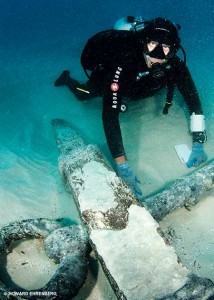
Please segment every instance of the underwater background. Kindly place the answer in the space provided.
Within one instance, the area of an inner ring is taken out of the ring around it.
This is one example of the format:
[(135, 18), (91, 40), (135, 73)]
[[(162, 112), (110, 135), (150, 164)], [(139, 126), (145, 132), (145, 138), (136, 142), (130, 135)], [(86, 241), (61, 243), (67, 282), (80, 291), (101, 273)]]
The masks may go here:
[[(180, 24), (182, 44), (187, 53), (187, 63), (198, 88), (207, 121), (208, 133), (208, 144), (211, 148), (209, 158), (213, 158), (212, 145), (213, 137), (212, 122), (214, 110), (213, 83), (214, 7), (212, 0), (164, 1), (110, 1), (106, 2), (98, 0), (91, 1), (83, 0), (76, 1), (68, 0), (43, 1), (23, 0), (1, 0), (0, 21), (0, 58), (1, 62), (0, 77), (1, 92), (0, 103), (0, 210), (3, 215), (0, 219), (1, 224), (21, 218), (63, 215), (78, 222), (78, 217), (75, 206), (64, 186), (57, 165), (58, 153), (53, 134), (51, 123), (52, 118), (62, 118), (69, 121), (84, 133), (90, 143), (96, 143), (107, 157), (112, 162), (103, 131), (101, 117), (101, 98), (82, 103), (78, 102), (67, 88), (54, 88), (54, 82), (63, 69), (70, 69), (71, 76), (82, 82), (87, 79), (80, 65), (80, 56), (87, 39), (97, 32), (113, 27), (116, 20), (127, 15), (141, 16), (146, 19), (161, 16)], [(145, 194), (150, 194), (161, 188), (171, 180), (190, 171), (185, 167), (177, 160), (176, 166), (169, 163), (175, 161), (173, 146), (169, 151), (167, 161), (161, 158), (166, 150), (165, 138), (173, 144), (192, 141), (188, 135), (188, 119), (181, 110), (182, 102), (179, 95), (166, 119), (161, 114), (162, 104), (153, 110), (158, 98), (146, 100), (121, 117), (121, 125), (128, 156), (139, 177), (144, 180), (142, 188)], [(183, 134), (175, 125), (184, 122)], [(135, 119), (134, 128), (137, 134), (133, 134), (133, 123)], [(171, 168), (177, 170), (172, 175)], [(185, 139), (179, 140), (182, 133)], [(163, 135), (167, 127), (167, 136)], [(172, 140), (177, 134), (178, 140)], [(179, 122), (173, 123), (176, 118)], [(164, 98), (163, 93), (159, 98)]]
[[(58, 169), (58, 151), (54, 138), (51, 120), (55, 118), (61, 118), (70, 122), (84, 134), (89, 142), (97, 144), (112, 164), (112, 162), (103, 131), (101, 114), (102, 104), (101, 97), (85, 102), (79, 102), (65, 87), (55, 88), (54, 81), (65, 68), (71, 71), (71, 76), (83, 83), (87, 79), (80, 65), (80, 56), (87, 39), (99, 31), (110, 29), (119, 18), (129, 15), (138, 16), (148, 19), (159, 16), (167, 18), (181, 25), (180, 34), (183, 46), (187, 54), (187, 64), (198, 89), (206, 118), (208, 141), (205, 146), (209, 159), (213, 159), (214, 139), (214, 79), (213, 75), (214, 63), (213, 57), (214, 41), (214, 0), (161, 0), (140, 1), (62, 0), (0, 0), (0, 59), (1, 63), (0, 76), (0, 222), (1, 226), (20, 219), (47, 217), (54, 218), (63, 217), (74, 223), (81, 222), (72, 197), (66, 188)], [(174, 150), (174, 145), (185, 143), (191, 147), (191, 138), (188, 132), (188, 114), (178, 93), (167, 117), (161, 114), (165, 100), (165, 94), (161, 92), (157, 97), (152, 97), (130, 107), (129, 111), (121, 116), (121, 122), (125, 148), (131, 164), (142, 182), (142, 189), (145, 195), (149, 195), (163, 188), (175, 179), (192, 171), (181, 164)]]
[[(53, 134), (51, 123), (52, 118), (62, 118), (69, 121), (84, 133), (90, 143), (96, 143), (112, 163), (103, 131), (101, 117), (101, 98), (81, 103), (65, 88), (55, 88), (53, 83), (63, 69), (69, 69), (73, 77), (82, 82), (87, 80), (80, 64), (80, 56), (87, 39), (97, 32), (112, 27), (117, 19), (128, 15), (141, 16), (146, 19), (161, 16), (180, 24), (182, 44), (187, 53), (187, 63), (198, 88), (207, 121), (208, 137), (207, 147), (209, 158), (213, 158), (213, 132), (212, 128), (214, 109), (213, 64), (214, 34), (213, 30), (214, 16), (213, 0), (163, 1), (119, 1), (81, 0), (77, 1), (67, 0), (44, 1), (22, 0), (1, 0), (0, 21), (0, 58), (1, 62), (0, 77), (1, 92), (0, 103), (0, 200), (1, 224), (28, 217), (63, 216), (78, 222), (78, 217), (75, 206), (70, 196), (65, 189), (57, 165), (58, 153)], [(177, 159), (173, 149), (169, 150), (167, 162), (164, 155), (168, 144), (190, 143), (191, 139), (188, 135), (188, 120), (181, 108), (182, 104), (179, 95), (166, 119), (161, 114), (162, 104), (153, 111), (158, 98), (146, 100), (121, 117), (121, 125), (124, 136), (124, 143), (130, 160), (140, 178), (144, 180), (142, 188), (145, 194), (151, 194), (172, 180), (190, 171), (177, 160), (175, 165), (169, 165)], [(184, 121), (183, 133), (175, 125)], [(137, 139), (136, 134), (142, 135), (141, 143)], [(132, 135), (134, 119), (136, 133)], [(167, 127), (167, 136), (163, 135)], [(179, 136), (186, 137), (181, 141)], [(173, 140), (176, 135), (179, 140)], [(171, 169), (176, 169), (173, 174)], [(179, 120), (174, 124), (175, 119)]]
[[(146, 19), (161, 16), (180, 24), (182, 44), (187, 53), (187, 62), (200, 94), (208, 126), (208, 142), (210, 147), (209, 159), (213, 157), (212, 147), (213, 139), (212, 121), (214, 112), (213, 59), (214, 34), (213, 30), (214, 14), (213, 0), (194, 0), (182, 1), (175, 0), (155, 1), (121, 1), (81, 0), (77, 1), (67, 0), (42, 0), (38, 1), (28, 0), (1, 0), (0, 21), (0, 58), (1, 62), (0, 77), (1, 92), (0, 105), (1, 124), (0, 129), (0, 210), (2, 215), (0, 219), (1, 225), (11, 221), (28, 217), (57, 216), (63, 216), (78, 222), (78, 215), (74, 204), (65, 188), (58, 170), (57, 161), (58, 153), (53, 134), (51, 123), (52, 118), (61, 118), (69, 121), (84, 133), (90, 143), (96, 143), (111, 162), (111, 159), (103, 131), (101, 117), (101, 99), (95, 99), (88, 102), (80, 103), (75, 98), (66, 88), (55, 88), (53, 83), (63, 69), (69, 69), (73, 77), (82, 82), (87, 79), (80, 65), (80, 56), (87, 39), (97, 32), (105, 29), (112, 28), (116, 20), (127, 15), (141, 16)], [(159, 153), (162, 145), (167, 145), (170, 136), (179, 136), (180, 129), (175, 127), (184, 119), (185, 133), (187, 137), (185, 113), (178, 114), (182, 106), (177, 95), (178, 101), (172, 109), (172, 114), (167, 119), (159, 118), (154, 114), (146, 119), (150, 111), (149, 104), (141, 104), (122, 117), (121, 126), (124, 131), (124, 140), (130, 161), (141, 178), (145, 177), (144, 191), (146, 195), (155, 191), (171, 180), (190, 171), (178, 162), (173, 175), (162, 160), (160, 155), (155, 155), (154, 142), (150, 139), (162, 135), (162, 139), (158, 138)], [(140, 122), (142, 117), (143, 131), (148, 133), (142, 142), (143, 152), (147, 155), (145, 159), (138, 153), (141, 144), (136, 141), (141, 138), (130, 133), (129, 125), (136, 119)], [(151, 124), (156, 124), (156, 118), (159, 129), (150, 128)], [(150, 166), (142, 165), (147, 159), (151, 162)], [(148, 174), (140, 174), (148, 168)], [(170, 174), (162, 182), (165, 173)], [(179, 122), (171, 125), (177, 117)], [(169, 132), (164, 136), (165, 127)], [(161, 165), (160, 175), (156, 174)], [(146, 180), (151, 176), (149, 184)], [(160, 181), (154, 181), (157, 176)], [(186, 137), (189, 143), (191, 138)], [(175, 143), (184, 142), (175, 140)], [(168, 158), (172, 157), (169, 152)]]

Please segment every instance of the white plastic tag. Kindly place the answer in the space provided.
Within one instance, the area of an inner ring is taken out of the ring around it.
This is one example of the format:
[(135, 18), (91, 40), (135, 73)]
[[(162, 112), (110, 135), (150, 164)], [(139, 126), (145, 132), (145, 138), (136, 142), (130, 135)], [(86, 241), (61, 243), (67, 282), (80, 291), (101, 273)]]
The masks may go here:
[(191, 154), (191, 150), (189, 148), (186, 144), (182, 144), (174, 146), (175, 149), (178, 155), (181, 162), (182, 163), (187, 163), (190, 155)]

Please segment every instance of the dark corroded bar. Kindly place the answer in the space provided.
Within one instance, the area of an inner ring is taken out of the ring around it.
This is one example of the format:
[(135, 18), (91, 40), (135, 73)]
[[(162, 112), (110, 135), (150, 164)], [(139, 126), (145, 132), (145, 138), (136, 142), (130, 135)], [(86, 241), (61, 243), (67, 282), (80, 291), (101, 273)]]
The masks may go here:
[(155, 219), (155, 220), (160, 221), (168, 214), (172, 211), (184, 206), (188, 208), (197, 204), (205, 193), (213, 187), (214, 181), (214, 163), (213, 161), (206, 166), (196, 171), (192, 174), (179, 179), (169, 188), (158, 194), (154, 196), (148, 198), (144, 200), (143, 204), (150, 212)]

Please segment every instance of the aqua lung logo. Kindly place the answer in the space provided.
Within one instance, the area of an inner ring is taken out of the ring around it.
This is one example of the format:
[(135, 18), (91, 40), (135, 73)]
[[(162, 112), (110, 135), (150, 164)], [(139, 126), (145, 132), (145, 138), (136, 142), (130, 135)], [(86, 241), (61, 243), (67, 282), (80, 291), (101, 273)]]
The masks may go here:
[(119, 85), (116, 83), (112, 83), (111, 85), (111, 89), (114, 93), (115, 92), (119, 90)]
[(117, 93), (119, 89), (119, 85), (118, 83), (119, 79), (122, 69), (121, 67), (118, 67), (116, 71), (114, 76), (113, 81), (110, 87), (113, 93), (112, 96), (112, 108), (117, 108), (118, 100), (118, 95)]
[(117, 108), (117, 104), (118, 100), (117, 102), (118, 97), (117, 99), (117, 93), (113, 93), (113, 97), (112, 108)]
[(119, 77), (122, 70), (122, 68), (120, 67), (118, 67), (115, 73), (114, 77), (113, 82), (117, 82), (116, 83), (119, 81)]

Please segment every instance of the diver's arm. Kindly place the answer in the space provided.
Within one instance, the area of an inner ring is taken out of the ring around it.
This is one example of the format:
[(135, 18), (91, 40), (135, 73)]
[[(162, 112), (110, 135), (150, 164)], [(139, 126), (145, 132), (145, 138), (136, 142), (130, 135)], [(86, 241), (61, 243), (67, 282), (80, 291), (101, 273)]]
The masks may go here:
[(200, 115), (204, 114), (202, 108), (197, 89), (190, 73), (186, 65), (177, 57), (175, 59), (175, 66), (174, 64), (175, 70), (175, 76), (176, 84), (186, 103), (188, 107), (190, 114), (195, 113), (196, 115)]
[(189, 71), (182, 61), (178, 62), (178, 71), (176, 75), (177, 81), (177, 85), (189, 109), (191, 115), (190, 120), (190, 128), (192, 135), (193, 141), (192, 150), (191, 154), (187, 163), (187, 167), (197, 167), (203, 163), (207, 160), (207, 156), (203, 149), (202, 144), (206, 142), (207, 138), (205, 128), (205, 124), (204, 117), (198, 93), (196, 87)]
[(103, 112), (102, 116), (104, 129), (108, 145), (116, 164), (116, 170), (117, 174), (130, 188), (136, 197), (140, 200), (142, 197), (142, 192), (139, 186), (140, 182), (133, 172), (126, 157), (123, 145), (122, 136), (119, 121), (119, 115), (121, 104), (123, 85), (124, 87), (124, 72), (123, 68), (118, 66), (118, 67), (113, 69), (113, 72), (110, 72), (109, 76), (106, 82), (104, 94), (103, 99)]
[(121, 130), (119, 122), (119, 116), (121, 104), (123, 86), (124, 76), (124, 68), (118, 65), (111, 69), (108, 74), (106, 80), (103, 99), (103, 112), (102, 116), (103, 120), (103, 125), (106, 137), (107, 142), (111, 153), (116, 162), (123, 162), (127, 160), (125, 155), (125, 151), (123, 145)]
[(109, 92), (109, 87), (107, 93), (104, 94), (103, 109), (103, 124), (108, 145), (116, 164), (116, 171), (117, 175), (121, 178), (132, 191), (135, 196), (140, 200), (142, 199), (142, 192), (139, 186), (140, 181), (133, 172), (125, 155), (122, 139), (121, 131), (119, 123), (119, 116), (121, 101), (121, 97), (120, 93), (115, 93)]
[[(104, 94), (103, 101), (103, 114), (102, 112), (103, 125), (107, 142), (111, 153), (116, 162), (119, 161), (124, 161), (126, 160), (124, 147), (123, 146), (122, 136), (119, 121), (119, 117), (121, 98), (122, 97), (118, 96), (117, 97), (117, 104), (116, 104), (112, 102), (116, 102), (113, 98), (112, 92), (108, 92)], [(116, 96), (114, 96), (115, 99), (116, 97)]]
[(189, 71), (185, 64), (179, 59), (177, 58), (175, 71), (176, 69), (176, 83), (189, 109), (190, 115), (191, 113), (190, 127), (192, 134), (193, 138), (193, 142), (195, 142), (204, 143), (207, 139), (206, 133), (205, 130), (205, 124), (203, 112), (201, 104), (197, 90), (193, 80)]

